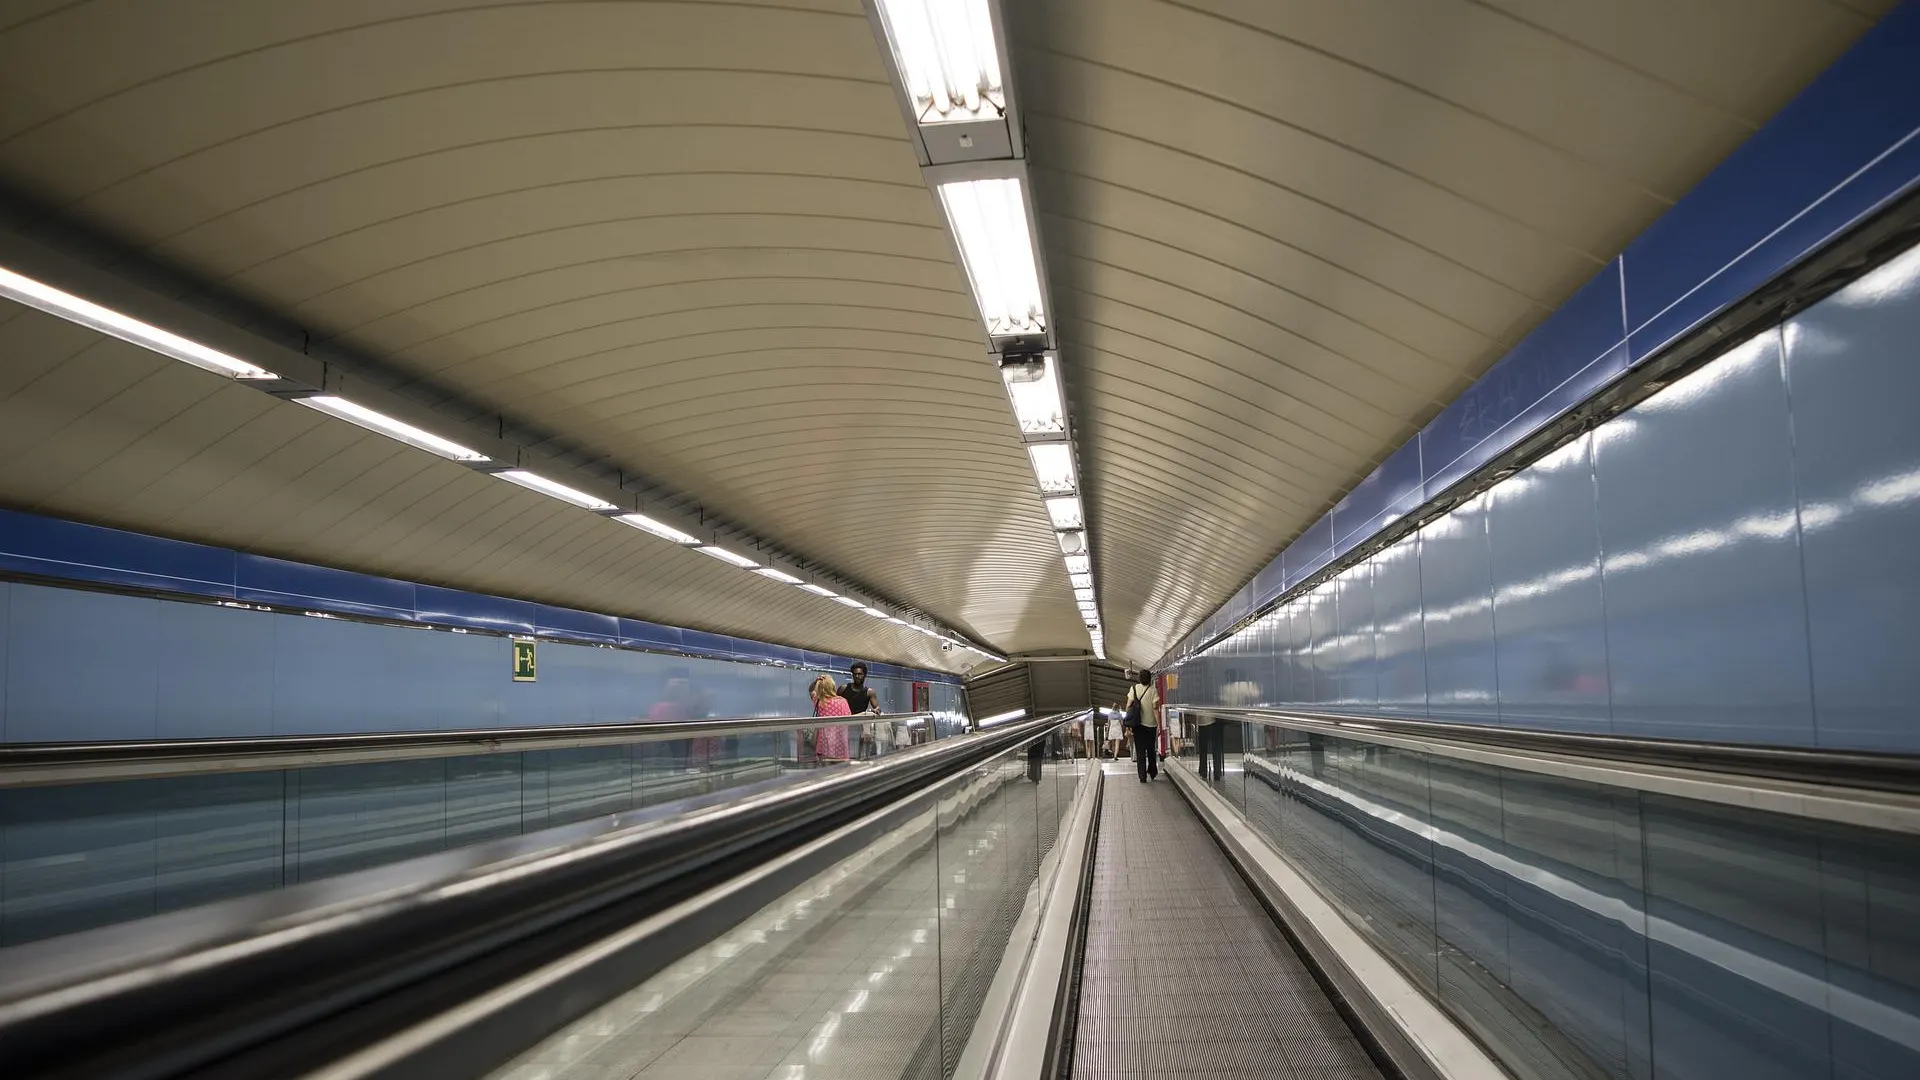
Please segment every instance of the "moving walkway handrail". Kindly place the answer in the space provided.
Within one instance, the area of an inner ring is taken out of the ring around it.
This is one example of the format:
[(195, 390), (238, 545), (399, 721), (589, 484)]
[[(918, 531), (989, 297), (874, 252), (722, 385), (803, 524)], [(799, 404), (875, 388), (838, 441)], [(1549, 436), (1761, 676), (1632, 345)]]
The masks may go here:
[[(753, 734), (822, 725), (820, 717), (737, 718), (378, 733), (299, 735), (111, 742), (0, 744), (0, 788), (228, 773), (668, 741)], [(851, 717), (840, 723), (934, 722), (931, 712)]]
[(1173, 706), (1181, 712), (1317, 732), (1362, 741), (1380, 735), (1413, 738), (1432, 743), (1591, 758), (1612, 763), (1646, 765), (1809, 784), (1916, 795), (1920, 795), (1920, 756), (1876, 752), (1731, 744), (1702, 741), (1521, 729), (1475, 724), (1350, 714), (1330, 714), (1278, 709), (1184, 706)]
[[(724, 805), (589, 837), (552, 849), (342, 901), (315, 889), (313, 905), (272, 921), (248, 921), (237, 913), (261, 910), (244, 899), (226, 903), (236, 922), (189, 939), (133, 944), (114, 956), (96, 948), (67, 949), (59, 938), (14, 951), (0, 967), (0, 1058), (13, 1076), (154, 1078), (184, 1075), (274, 1076), (291, 1065), (370, 1041), (471, 998), (558, 955), (564, 955), (778, 856), (869, 812), (1031, 741), (1078, 714), (1061, 714), (996, 727), (905, 751), (871, 764), (834, 769)], [(77, 969), (61, 962), (63, 954), (95, 957)], [(99, 930), (123, 943), (128, 927)]]

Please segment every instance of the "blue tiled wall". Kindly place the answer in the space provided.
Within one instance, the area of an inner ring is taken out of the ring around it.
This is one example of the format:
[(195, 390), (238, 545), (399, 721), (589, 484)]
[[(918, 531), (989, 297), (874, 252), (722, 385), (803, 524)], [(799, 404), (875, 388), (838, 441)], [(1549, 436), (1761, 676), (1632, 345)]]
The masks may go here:
[[(804, 715), (811, 711), (806, 687), (820, 667), (790, 667), (549, 641), (539, 643), (537, 682), (513, 683), (507, 637), (312, 617), (0, 581), (0, 742), (178, 738), (571, 724), (662, 718)], [(908, 709), (910, 678), (883, 676), (871, 679), (890, 712)], [(935, 710), (959, 715), (959, 687), (945, 682), (933, 685)], [(684, 679), (693, 692), (686, 706), (668, 702), (669, 685)]]
[(1180, 665), (1175, 701), (1209, 704), (1250, 703), (1579, 731), (1920, 753), (1920, 491), (1920, 250), (1915, 248), (1780, 327), (1744, 344), (1338, 577), (1292, 600)]
[(1920, 95), (1912, 92), (1912, 59), (1920, 53), (1920, 3), (1905, 3), (1888, 15), (1835, 64), (1405, 445), (1385, 461), (1162, 659), (1159, 667), (1183, 658), (1497, 457), (1625, 372), (1714, 317), (1920, 182)]

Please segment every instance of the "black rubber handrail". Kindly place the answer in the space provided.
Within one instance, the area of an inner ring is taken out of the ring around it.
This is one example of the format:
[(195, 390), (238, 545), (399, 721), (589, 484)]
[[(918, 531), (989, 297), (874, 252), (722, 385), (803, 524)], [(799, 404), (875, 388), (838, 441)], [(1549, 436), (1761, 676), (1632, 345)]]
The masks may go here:
[[(371, 1041), (601, 938), (906, 795), (1030, 742), (1078, 713), (1017, 722), (909, 750), (878, 762), (822, 771), (821, 775), (692, 814), (599, 835), (520, 859), (474, 868), (347, 903), (324, 903), (266, 924), (240, 925), (176, 949), (128, 949), (136, 959), (122, 966), (95, 966), (67, 983), (40, 978), (11, 997), (0, 981), (0, 1058), (9, 1076), (145, 1080), (188, 1075), (222, 1075), (219, 1064), (278, 1040), (311, 1041), (311, 1031), (347, 1015), (344, 1032), (329, 1029), (321, 1044), (339, 1050), (340, 1040)], [(37, 943), (43, 955), (59, 941)]]
[(1394, 735), (1468, 747), (1556, 754), (1624, 764), (1653, 765), (1711, 773), (1906, 794), (1920, 794), (1920, 756), (1864, 751), (1760, 746), (1688, 740), (1517, 729), (1486, 725), (1363, 715), (1331, 714), (1286, 710), (1174, 706), (1182, 712), (1325, 733), (1364, 742), (1372, 735)]
[[(683, 721), (631, 721), (619, 723), (425, 731), (108, 742), (40, 743), (0, 745), (0, 787), (25, 786), (251, 771), (437, 757), (469, 756), (511, 752), (733, 736), (817, 726), (824, 722), (817, 716), (707, 719)], [(840, 723), (935, 721), (931, 712), (849, 717)]]

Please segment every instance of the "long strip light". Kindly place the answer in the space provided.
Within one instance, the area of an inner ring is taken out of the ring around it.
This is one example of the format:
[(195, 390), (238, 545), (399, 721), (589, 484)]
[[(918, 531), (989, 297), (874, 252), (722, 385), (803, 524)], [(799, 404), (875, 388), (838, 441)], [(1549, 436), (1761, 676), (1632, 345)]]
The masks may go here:
[(315, 395), (295, 399), (299, 404), (383, 435), (454, 461), (471, 464), (488, 462), (488, 456), (404, 422), (335, 395)]
[(530, 471), (514, 469), (502, 471), (494, 474), (498, 478), (585, 509), (596, 511), (610, 511), (618, 509), (615, 505), (597, 497), (551, 480)]
[(693, 549), (708, 556), (742, 569), (755, 569), (759, 564), (755, 559), (747, 557), (723, 547), (712, 545), (704, 545)]
[(797, 585), (803, 584), (802, 580), (796, 576), (773, 567), (758, 567), (753, 572), (759, 575), (784, 584)]
[(20, 274), (0, 267), (0, 294), (25, 305), (206, 370), (233, 378), (249, 380), (276, 380), (280, 377), (274, 372)]
[(1011, 177), (952, 181), (938, 185), (937, 191), (959, 247), (963, 263), (990, 337), (999, 338), (1043, 334), (1047, 327), (1038, 271), (1038, 261), (1027, 219), (1027, 204), (1021, 179)]
[(637, 513), (629, 513), (616, 516), (615, 520), (667, 541), (680, 545), (693, 546), (701, 544), (698, 538), (646, 515)]
[(879, 0), (877, 5), (918, 123), (927, 124), (991, 118), (1003, 114), (1006, 108), (1004, 84), (987, 0)]

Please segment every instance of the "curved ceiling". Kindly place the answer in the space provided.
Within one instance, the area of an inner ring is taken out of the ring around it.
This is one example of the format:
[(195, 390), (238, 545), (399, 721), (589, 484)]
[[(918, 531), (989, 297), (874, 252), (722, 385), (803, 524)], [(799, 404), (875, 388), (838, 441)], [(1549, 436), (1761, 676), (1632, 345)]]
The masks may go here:
[[(984, 339), (859, 0), (633, 3), (381, 0), (268, 5), (241, 0), (0, 4), (0, 184), (455, 399), (510, 416), (683, 493), (706, 510), (1006, 651), (1085, 647), (1087, 641)], [(1622, 0), (1601, 6), (1501, 0), (1050, 0), (1005, 4), (1112, 653), (1156, 657), (1565, 297), (1863, 31), (1892, 0)], [(7, 308), (0, 321), (0, 503), (412, 578), (940, 667), (938, 650), (858, 614), (33, 312)]]

